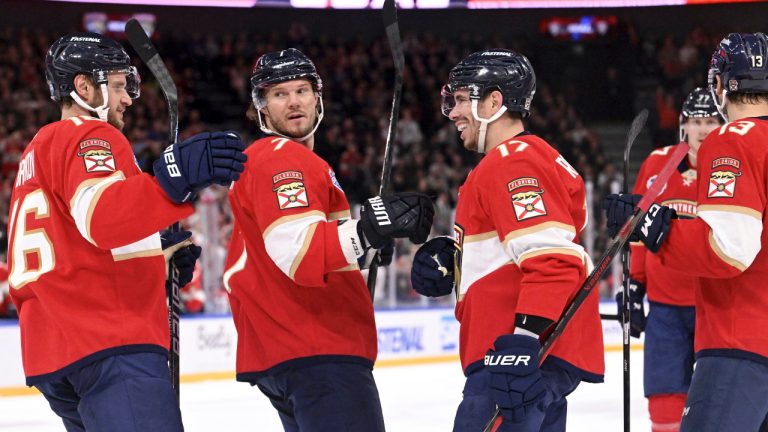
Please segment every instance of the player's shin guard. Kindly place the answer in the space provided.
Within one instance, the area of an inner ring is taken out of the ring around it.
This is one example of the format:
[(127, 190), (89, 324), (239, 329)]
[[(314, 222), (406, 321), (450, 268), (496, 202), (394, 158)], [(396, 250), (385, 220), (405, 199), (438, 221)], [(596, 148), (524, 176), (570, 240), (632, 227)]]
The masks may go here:
[(652, 428), (652, 432), (678, 432), (679, 430), (683, 411), (686, 399), (686, 394), (682, 393), (666, 394), (654, 395), (649, 397), (649, 409)]

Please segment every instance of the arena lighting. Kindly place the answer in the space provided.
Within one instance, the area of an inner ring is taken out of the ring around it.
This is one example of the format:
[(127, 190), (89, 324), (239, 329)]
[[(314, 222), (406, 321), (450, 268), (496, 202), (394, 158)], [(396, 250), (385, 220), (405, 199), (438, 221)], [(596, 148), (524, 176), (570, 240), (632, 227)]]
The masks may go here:
[(86, 3), (109, 4), (143, 5), (158, 6), (188, 6), (211, 7), (251, 8), (257, 3), (257, 0), (102, 0), (47, 0), (52, 1), (72, 3)]

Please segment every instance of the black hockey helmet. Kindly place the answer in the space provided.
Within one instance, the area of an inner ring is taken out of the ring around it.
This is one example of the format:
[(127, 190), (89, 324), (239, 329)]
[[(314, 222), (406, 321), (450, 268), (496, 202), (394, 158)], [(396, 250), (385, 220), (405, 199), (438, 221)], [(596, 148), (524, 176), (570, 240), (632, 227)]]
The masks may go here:
[(697, 87), (690, 92), (683, 103), (681, 111), (681, 124), (689, 118), (697, 118), (719, 116), (718, 112), (713, 99), (709, 91), (702, 87)]
[(46, 69), (45, 73), (52, 99), (57, 102), (70, 95), (74, 89), (74, 79), (77, 75), (84, 74), (90, 76), (94, 81), (98, 85), (107, 83), (107, 78), (110, 73), (125, 73), (127, 83), (126, 90), (132, 99), (140, 97), (140, 77), (135, 67), (131, 66), (130, 57), (119, 43), (114, 40), (96, 33), (73, 33), (60, 38), (53, 43), (47, 52), (45, 61)]
[(442, 113), (447, 116), (454, 107), (453, 93), (460, 89), (468, 89), (470, 100), (479, 100), (492, 90), (499, 90), (503, 96), (503, 104), (509, 111), (520, 112), (524, 118), (530, 114), (530, 105), (536, 90), (536, 77), (530, 61), (523, 55), (511, 50), (497, 48), (475, 52), (458, 63), (450, 72), (448, 82), (444, 87), (442, 92), (443, 98)]
[(255, 108), (260, 109), (266, 106), (262, 90), (273, 84), (296, 79), (308, 79), (313, 83), (315, 91), (320, 95), (322, 90), (322, 81), (312, 61), (300, 51), (294, 48), (290, 48), (280, 51), (268, 53), (259, 57), (255, 63), (250, 81), (252, 90), (252, 96)]

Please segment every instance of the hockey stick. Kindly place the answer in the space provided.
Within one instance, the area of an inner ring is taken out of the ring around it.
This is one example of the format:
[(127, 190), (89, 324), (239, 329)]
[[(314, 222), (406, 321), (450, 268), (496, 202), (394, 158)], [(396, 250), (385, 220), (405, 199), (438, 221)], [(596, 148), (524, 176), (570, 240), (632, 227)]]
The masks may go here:
[[(629, 298), (630, 280), (630, 251), (628, 243), (622, 249), (621, 257), (622, 261), (623, 286), (622, 299), (622, 310), (621, 317), (623, 336), (623, 402), (624, 432), (630, 432), (630, 344), (630, 334), (629, 330), (630, 322)], [(647, 121), (648, 113), (648, 109), (644, 109), (633, 119), (627, 139), (623, 160), (624, 177), (623, 180), (623, 193), (630, 193), (629, 186), (629, 159), (631, 148), (637, 136), (641, 131)]]
[[(167, 68), (150, 39), (136, 19), (130, 19), (126, 24), (125, 30), (128, 40), (134, 49), (156, 79), (167, 101), (169, 117), (169, 144), (175, 144), (178, 140), (178, 98), (176, 86)], [(171, 257), (170, 264), (171, 286), (168, 294), (169, 307), (170, 353), (169, 365), (172, 378), (172, 383), (176, 393), (177, 401), (180, 401), (180, 391), (179, 382), (180, 372), (179, 329), (180, 301), (179, 272)], [(177, 232), (181, 229), (179, 222), (175, 222), (170, 228), (172, 232)]]
[[(384, 195), (389, 188), (392, 163), (392, 148), (395, 142), (397, 122), (399, 115), (401, 97), (402, 93), (404, 66), (404, 56), (397, 17), (395, 0), (385, 0), (383, 7), (383, 19), (388, 40), (393, 58), (395, 70), (395, 82), (390, 121), (386, 142), (379, 195)], [(379, 256), (378, 251), (370, 264), (367, 284), (372, 302), (375, 294), (375, 287), (379, 264)]]
[[(566, 309), (553, 330), (546, 339), (539, 352), (540, 361), (543, 362), (545, 356), (561, 334), (578, 309), (599, 283), (601, 277), (609, 267), (611, 262), (628, 242), (630, 236), (646, 215), (651, 205), (661, 192), (663, 188), (689, 149), (688, 144), (682, 143), (675, 150), (635, 209), (633, 216), (624, 223), (616, 237), (612, 241), (606, 251), (597, 262), (593, 271), (589, 274), (577, 293)], [(500, 414), (498, 407), (493, 416), (482, 431), (490, 432)]]

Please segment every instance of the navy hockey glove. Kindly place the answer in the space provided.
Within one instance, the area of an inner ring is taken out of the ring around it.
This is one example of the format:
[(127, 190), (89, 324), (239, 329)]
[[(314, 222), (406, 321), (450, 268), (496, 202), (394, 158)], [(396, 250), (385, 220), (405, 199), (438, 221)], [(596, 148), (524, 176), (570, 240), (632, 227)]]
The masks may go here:
[(233, 181), (238, 179), (244, 168), (243, 163), (248, 159), (242, 152), (245, 146), (238, 134), (234, 132), (229, 131), (198, 134), (182, 142), (168, 146), (159, 159), (154, 162), (153, 169), (158, 182), (172, 201), (179, 203), (183, 203), (189, 200), (198, 192), (214, 183), (227, 186)]
[(362, 206), (360, 220), (357, 226), (358, 234), (367, 244), (376, 249), (383, 248), (392, 238), (409, 238), (413, 243), (420, 244), (425, 242), (430, 232), (434, 214), (434, 207), (428, 196), (420, 193), (398, 193), (388, 196), (376, 196), (365, 201)]
[(547, 393), (542, 374), (539, 368), (539, 351), (541, 347), (539, 340), (531, 336), (516, 334), (507, 334), (497, 338), (494, 345), (495, 349), (489, 350), (485, 356), (484, 363), (491, 375), (491, 398), (498, 405), (503, 419), (502, 426), (506, 423), (518, 424), (524, 422), (530, 413), (536, 411), (543, 412), (549, 403)]
[[(616, 236), (625, 222), (633, 216), (635, 208), (643, 196), (636, 194), (609, 194), (604, 198), (602, 207), (606, 212), (607, 233), (612, 239)], [(638, 241), (639, 239), (634, 234), (630, 236), (630, 241)]]
[[(646, 292), (645, 285), (634, 279), (630, 279), (629, 293), (630, 327), (630, 335), (638, 339), (646, 326), (646, 315), (644, 309), (644, 299)], [(618, 291), (615, 297), (617, 305), (618, 315), (618, 320), (621, 324), (622, 308), (622, 292)]]
[(454, 277), (453, 273), (454, 265), (455, 244), (452, 238), (446, 237), (436, 237), (421, 246), (414, 256), (411, 272), (411, 280), (414, 290), (423, 296), (436, 297), (447, 295), (453, 291), (454, 285)]
[[(192, 243), (190, 239), (192, 234), (190, 231), (185, 231), (175, 232), (165, 231), (161, 233), (161, 243), (166, 260), (166, 268), (168, 268), (168, 263), (171, 258), (179, 272), (179, 286), (182, 287), (188, 284), (192, 279), (196, 260), (200, 257), (202, 248)], [(170, 278), (167, 277), (166, 285), (170, 283)]]
[[(677, 218), (676, 212), (669, 207), (654, 203), (650, 207), (643, 220), (629, 237), (630, 242), (642, 241), (651, 252), (656, 253), (660, 248), (670, 229), (671, 219)], [(611, 237), (615, 237), (623, 225), (634, 213), (635, 207), (642, 197), (641, 195), (621, 195), (611, 194), (605, 197), (602, 207), (606, 212), (608, 233)]]

